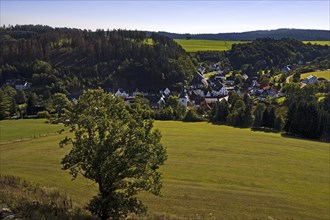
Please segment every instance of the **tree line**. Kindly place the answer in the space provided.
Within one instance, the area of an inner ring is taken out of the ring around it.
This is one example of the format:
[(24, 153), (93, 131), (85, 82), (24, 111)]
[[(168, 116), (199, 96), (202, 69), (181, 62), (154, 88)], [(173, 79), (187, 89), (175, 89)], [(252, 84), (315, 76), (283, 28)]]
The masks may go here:
[(286, 29), (282, 28), (284, 29), (268, 30), (253, 31), (238, 33), (229, 33), (207, 34), (182, 34), (163, 32), (158, 32), (162, 35), (169, 37), (173, 39), (193, 39), (214, 40), (239, 41), (255, 40), (259, 38), (271, 38), (278, 39), (287, 38), (291, 38), (302, 41), (302, 40), (307, 41), (328, 41), (330, 33), (328, 30), (319, 30), (297, 29)]
[[(235, 93), (230, 93), (228, 100), (223, 99), (215, 104), (210, 113), (210, 122), (238, 127), (251, 127), (252, 130), (262, 130), (280, 132), (299, 137), (314, 139), (330, 140), (330, 88), (329, 84), (322, 86), (312, 85), (308, 85), (301, 89), (298, 83), (289, 83), (284, 86), (283, 91), (287, 94), (284, 103), (280, 104), (275, 101), (268, 98), (263, 102), (255, 102), (246, 93), (242, 96)], [(321, 93), (325, 94), (324, 98), (320, 100), (316, 94)]]
[(57, 29), (50, 29), (46, 27), (39, 32), (34, 31), (31, 35), (26, 32), (30, 29), (23, 26), (5, 28), (0, 30), (1, 39), (0, 46), (2, 52), (0, 56), (0, 79), (1, 83), (16, 79), (27, 79), (32, 82), (35, 91), (48, 89), (52, 93), (58, 92), (71, 93), (83, 88), (120, 88), (131, 90), (138, 88), (144, 90), (158, 91), (165, 87), (180, 89), (182, 82), (191, 79), (195, 68), (189, 57), (182, 48), (169, 38), (154, 33), (147, 37), (145, 32), (120, 30), (98, 30), (94, 32), (85, 30), (61, 28)]

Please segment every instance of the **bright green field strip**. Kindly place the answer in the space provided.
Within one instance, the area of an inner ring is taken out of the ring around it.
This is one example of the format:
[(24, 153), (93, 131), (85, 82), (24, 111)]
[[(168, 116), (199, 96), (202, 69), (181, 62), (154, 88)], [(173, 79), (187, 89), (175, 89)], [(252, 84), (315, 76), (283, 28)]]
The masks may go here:
[(223, 51), (230, 50), (233, 44), (248, 43), (248, 41), (228, 41), (208, 40), (196, 40), (190, 39), (192, 40), (179, 39), (175, 39), (175, 41), (179, 44), (188, 52), (207, 51)]
[(54, 125), (45, 123), (46, 119), (31, 119), (29, 120), (4, 120), (0, 121), (0, 142), (3, 142), (19, 140), (29, 138), (33, 138), (48, 134), (53, 134), (58, 131), (64, 128), (64, 126), (62, 125)]
[(304, 79), (311, 75), (313, 75), (317, 77), (318, 78), (324, 78), (328, 80), (329, 82), (330, 80), (330, 70), (323, 70), (325, 71), (320, 71), (312, 72), (301, 74), (301, 79)]
[(209, 78), (217, 73), (215, 72), (217, 71), (213, 71), (211, 72), (210, 72), (206, 74), (204, 74), (204, 78)]
[[(165, 122), (157, 121), (154, 126), (160, 129), (163, 137), (162, 142), (167, 147), (168, 159), (162, 168), (164, 184), (162, 192), (164, 197), (156, 197), (142, 193), (141, 197), (149, 207), (150, 213), (165, 213), (169, 215), (192, 217), (203, 219), (209, 217), (209, 213), (218, 218), (225, 219), (269, 219), (268, 216), (278, 219), (329, 219), (329, 197), (330, 159), (329, 144), (298, 139), (282, 137), (278, 134), (258, 132), (252, 132), (248, 129), (240, 129), (224, 126), (218, 126), (206, 123), (186, 123), (169, 121)], [(12, 174), (49, 186), (55, 186), (72, 196), (75, 201), (81, 204), (86, 203), (96, 191), (96, 187), (82, 178), (77, 181), (71, 181), (68, 173), (60, 169), (60, 160), (68, 152), (68, 148), (60, 149), (57, 144), (62, 135), (42, 137), (21, 142), (1, 145), (1, 174)]]
[(308, 43), (322, 45), (326, 45), (330, 46), (330, 41), (303, 41), (303, 43), (307, 44)]

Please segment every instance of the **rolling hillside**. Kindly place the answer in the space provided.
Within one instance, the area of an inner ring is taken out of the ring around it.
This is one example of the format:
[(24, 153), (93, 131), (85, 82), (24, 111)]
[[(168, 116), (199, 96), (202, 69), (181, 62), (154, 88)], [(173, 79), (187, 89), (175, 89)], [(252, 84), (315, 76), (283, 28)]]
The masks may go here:
[(169, 37), (173, 39), (185, 39), (188, 37), (192, 39), (217, 40), (236, 41), (256, 40), (258, 38), (272, 38), (276, 39), (287, 38), (293, 38), (297, 40), (312, 41), (329, 41), (330, 37), (330, 31), (326, 30), (321, 30), (299, 29), (292, 29), (282, 28), (284, 29), (268, 30), (261, 30), (245, 32), (237, 33), (229, 33), (207, 34), (208, 33), (202, 34), (182, 34), (163, 32), (158, 32), (162, 35)]
[[(320, 220), (329, 219), (329, 172), (329, 144), (292, 138), (286, 138), (274, 133), (253, 132), (248, 129), (241, 129), (204, 123), (186, 123), (171, 121), (155, 121), (155, 127), (160, 129), (163, 137), (162, 142), (167, 149), (168, 155), (168, 160), (162, 168), (164, 184), (161, 197), (156, 197), (141, 193), (140, 195), (148, 206), (150, 215), (161, 214), (170, 217), (187, 217), (199, 219), (211, 218), (224, 219), (291, 219)], [(69, 148), (58, 148), (58, 141), (67, 134), (36, 138), (21, 142), (1, 144), (1, 173), (15, 175), (45, 186), (55, 186), (61, 191), (66, 193), (82, 206), (96, 193), (96, 186), (92, 183), (81, 178), (71, 182), (71, 176), (60, 168), (60, 160), (68, 152)], [(11, 126), (9, 122), (1, 131), (6, 136)], [(18, 130), (24, 127), (24, 120), (21, 126), (15, 125)], [(42, 121), (36, 121), (35, 126), (41, 126)]]

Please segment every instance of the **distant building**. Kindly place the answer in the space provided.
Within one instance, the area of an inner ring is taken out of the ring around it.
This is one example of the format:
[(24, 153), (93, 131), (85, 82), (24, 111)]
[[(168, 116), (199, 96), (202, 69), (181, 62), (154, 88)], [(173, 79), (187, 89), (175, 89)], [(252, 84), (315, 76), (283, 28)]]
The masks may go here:
[(180, 103), (186, 107), (188, 106), (189, 98), (189, 97), (185, 88), (183, 88), (180, 94), (179, 101)]
[(281, 69), (282, 74), (283, 73), (287, 73), (291, 71), (292, 70), (290, 66), (289, 65), (284, 67)]
[(15, 89), (18, 90), (29, 90), (32, 84), (27, 82), (23, 82), (25, 83), (19, 83), (15, 84)]
[(315, 76), (311, 75), (306, 78), (307, 79), (302, 80), (302, 83), (309, 84), (316, 84), (314, 83), (318, 82), (318, 78)]

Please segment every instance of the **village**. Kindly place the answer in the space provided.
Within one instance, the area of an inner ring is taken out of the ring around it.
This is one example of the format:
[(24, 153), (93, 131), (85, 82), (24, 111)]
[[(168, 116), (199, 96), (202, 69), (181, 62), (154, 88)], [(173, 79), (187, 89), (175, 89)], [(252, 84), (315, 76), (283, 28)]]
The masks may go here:
[[(257, 76), (251, 77), (245, 74), (242, 75), (242, 80), (238, 80), (233, 76), (234, 74), (226, 68), (221, 69), (218, 64), (211, 64), (208, 68), (208, 72), (206, 72), (206, 68), (200, 66), (194, 74), (194, 77), (188, 86), (182, 85), (182, 88), (180, 92), (172, 91), (168, 88), (165, 88), (157, 93), (144, 92), (137, 89), (133, 92), (128, 92), (123, 89), (111, 90), (106, 91), (113, 94), (117, 97), (121, 97), (128, 104), (133, 103), (137, 95), (142, 94), (149, 102), (150, 108), (154, 110), (159, 110), (166, 106), (167, 99), (171, 96), (178, 97), (179, 103), (186, 107), (196, 107), (206, 111), (212, 109), (213, 105), (223, 99), (228, 100), (229, 93), (232, 92), (239, 94), (247, 94), (256, 101), (265, 102), (266, 99), (271, 99), (285, 97), (285, 94), (280, 91), (280, 86), (272, 83), (260, 83)], [(28, 91), (33, 90), (32, 83), (22, 80), (12, 80), (6, 82), (6, 86), (11, 86), (18, 91), (23, 90)], [(326, 79), (320, 78), (318, 79), (316, 76), (310, 75), (306, 78), (300, 80), (300, 87), (302, 88), (309, 84), (314, 84), (319, 81), (328, 82)], [(40, 111), (46, 110), (45, 106), (36, 106), (32, 107), (28, 107), (26, 110), (27, 115), (35, 115)], [(74, 104), (82, 93), (82, 90), (74, 94), (67, 95), (67, 98)], [(286, 66), (281, 69), (280, 73), (289, 73), (293, 70), (293, 66)], [(287, 82), (292, 75), (289, 75), (285, 82)], [(265, 76), (270, 78), (270, 74), (265, 74)]]
[[(189, 86), (182, 86), (183, 88), (180, 93), (172, 91), (168, 88), (164, 89), (155, 94), (139, 92), (137, 90), (132, 93), (127, 92), (119, 88), (114, 94), (115, 96), (122, 97), (126, 103), (130, 103), (134, 102), (134, 99), (137, 94), (143, 94), (145, 98), (149, 101), (150, 107), (155, 110), (158, 110), (165, 106), (166, 100), (169, 96), (174, 96), (179, 98), (179, 102), (186, 107), (191, 106), (205, 110), (210, 110), (215, 103), (224, 99), (228, 100), (228, 96), (231, 91), (240, 95), (246, 93), (257, 101), (264, 102), (268, 97), (269, 99), (285, 97), (285, 94), (280, 91), (280, 87), (271, 83), (262, 83), (258, 81), (258, 77), (250, 77), (245, 74), (242, 75), (243, 79), (243, 82), (237, 81), (228, 69), (221, 69), (218, 64), (211, 64), (209, 70), (213, 73), (210, 77), (206, 77), (211, 72), (205, 73), (205, 68), (201, 67), (194, 73), (194, 77)], [(319, 79), (315, 76), (311, 75), (300, 81), (301, 88), (309, 84), (314, 84), (320, 81), (328, 82), (327, 80), (322, 78)], [(290, 66), (286, 66), (281, 69), (281, 73), (289, 73), (294, 69)]]

